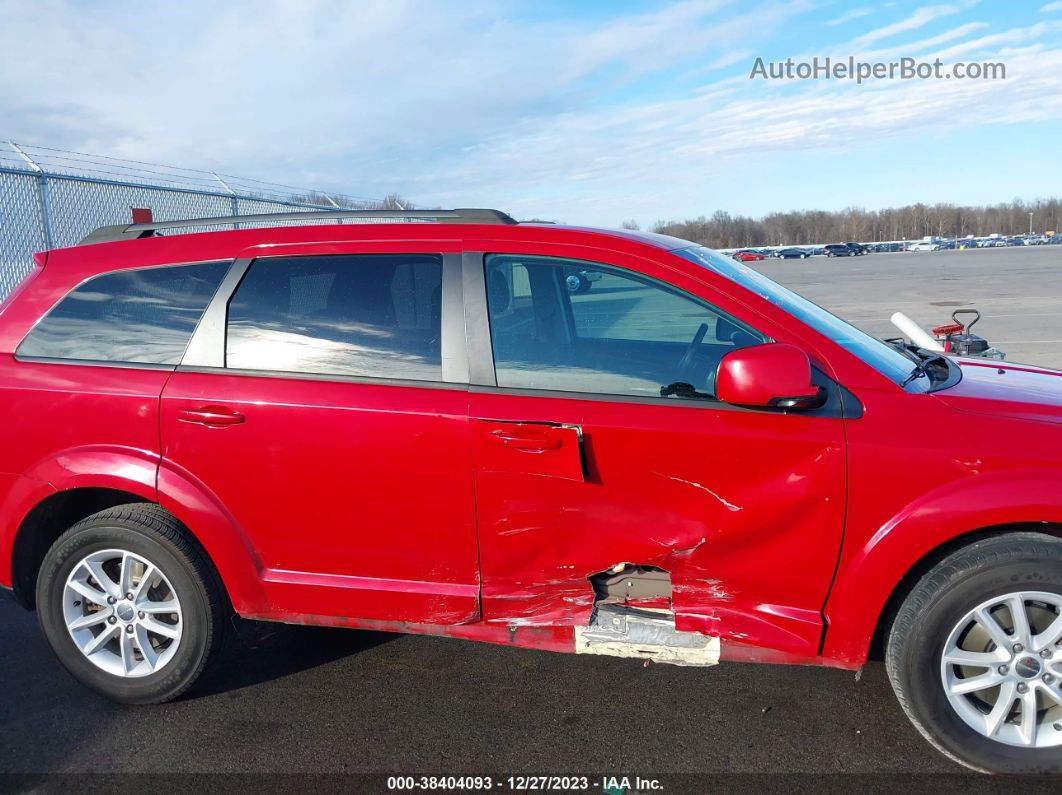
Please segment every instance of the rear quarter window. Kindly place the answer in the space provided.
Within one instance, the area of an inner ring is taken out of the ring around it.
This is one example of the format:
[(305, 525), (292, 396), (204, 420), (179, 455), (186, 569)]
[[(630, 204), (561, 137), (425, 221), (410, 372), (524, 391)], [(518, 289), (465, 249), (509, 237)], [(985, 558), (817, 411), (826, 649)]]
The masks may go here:
[(162, 266), (112, 272), (92, 278), (71, 291), (42, 318), (18, 347), (16, 357), (167, 365), (179, 364), (189, 340), (207, 305), (228, 269), (229, 262), (213, 262), (201, 264)]

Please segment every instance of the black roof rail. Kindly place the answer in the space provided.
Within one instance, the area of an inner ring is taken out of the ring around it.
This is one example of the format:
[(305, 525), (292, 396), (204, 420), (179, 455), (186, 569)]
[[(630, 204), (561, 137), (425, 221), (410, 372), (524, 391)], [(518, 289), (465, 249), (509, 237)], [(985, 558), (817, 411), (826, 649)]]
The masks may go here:
[(99, 227), (79, 241), (78, 245), (85, 245), (154, 236), (158, 230), (192, 227), (298, 221), (340, 220), (346, 218), (394, 219), (403, 220), (432, 220), (439, 223), (496, 224), (510, 225), (519, 223), (506, 213), (492, 209), (470, 208), (460, 208), (447, 210), (331, 210), (286, 212), (214, 217), (115, 225)]

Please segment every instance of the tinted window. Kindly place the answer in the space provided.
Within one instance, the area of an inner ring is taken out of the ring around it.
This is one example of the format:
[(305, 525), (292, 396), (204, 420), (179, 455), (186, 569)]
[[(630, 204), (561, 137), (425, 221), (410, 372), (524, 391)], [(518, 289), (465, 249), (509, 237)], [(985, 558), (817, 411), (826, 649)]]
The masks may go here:
[(714, 395), (714, 377), (720, 358), (730, 350), (767, 341), (761, 334), (692, 297), (657, 282), (586, 262), (493, 254), (487, 258), (487, 282), (493, 350), (499, 386), (657, 397), (672, 395), (706, 398)]
[(189, 340), (205, 308), (227, 270), (229, 262), (157, 267), (115, 272), (95, 277), (73, 290), (47, 314), (20, 345), (16, 354), (23, 356), (100, 361), (175, 365), (179, 363)]
[(368, 255), (280, 258), (254, 262), (229, 303), (226, 363), (229, 368), (422, 380), (441, 380), (441, 255)]

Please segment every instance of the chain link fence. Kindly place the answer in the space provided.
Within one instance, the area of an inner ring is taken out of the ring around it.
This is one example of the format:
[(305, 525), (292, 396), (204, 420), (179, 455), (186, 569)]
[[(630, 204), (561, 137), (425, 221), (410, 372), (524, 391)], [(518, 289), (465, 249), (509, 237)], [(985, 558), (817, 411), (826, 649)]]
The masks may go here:
[[(0, 299), (8, 294), (31, 269), (34, 252), (74, 245), (96, 227), (131, 222), (131, 207), (150, 208), (157, 221), (290, 211), (294, 209), (384, 209), (384, 201), (302, 191), (296, 188), (206, 171), (178, 168), (0, 141)], [(203, 231), (207, 228), (190, 228), (184, 231)]]

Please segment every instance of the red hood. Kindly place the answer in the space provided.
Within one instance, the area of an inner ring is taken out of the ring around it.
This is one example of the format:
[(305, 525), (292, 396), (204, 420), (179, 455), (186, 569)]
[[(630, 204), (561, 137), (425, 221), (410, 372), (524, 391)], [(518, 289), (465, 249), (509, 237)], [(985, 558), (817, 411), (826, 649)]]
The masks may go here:
[(953, 387), (934, 393), (943, 402), (956, 409), (967, 411), (1062, 423), (1062, 371), (1025, 365), (989, 361), (982, 359), (960, 358), (955, 361), (961, 366), (962, 380)]

